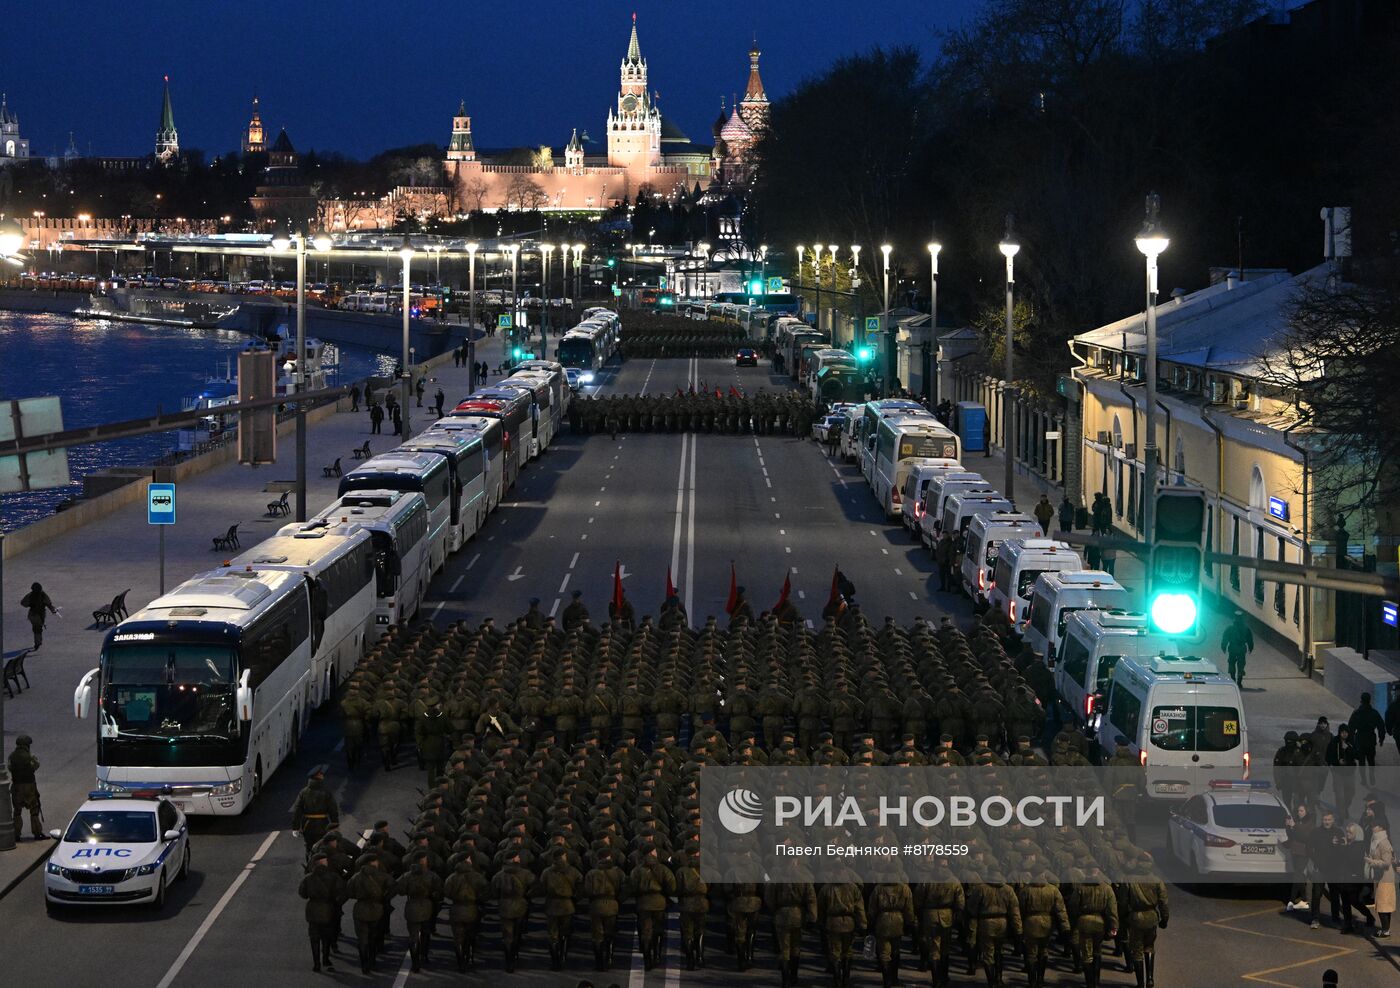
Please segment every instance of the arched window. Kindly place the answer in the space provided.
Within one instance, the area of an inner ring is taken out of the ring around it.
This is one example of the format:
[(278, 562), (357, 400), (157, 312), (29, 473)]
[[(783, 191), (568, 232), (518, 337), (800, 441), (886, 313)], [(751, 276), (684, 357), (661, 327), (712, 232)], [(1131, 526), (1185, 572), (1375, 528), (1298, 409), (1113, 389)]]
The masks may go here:
[(1250, 507), (1263, 510), (1267, 505), (1267, 498), (1262, 471), (1258, 464), (1254, 464), (1252, 472), (1250, 486)]
[(1121, 449), (1123, 445), (1122, 428), (1120, 419), (1116, 414), (1113, 419), (1112, 434), (1113, 448)]

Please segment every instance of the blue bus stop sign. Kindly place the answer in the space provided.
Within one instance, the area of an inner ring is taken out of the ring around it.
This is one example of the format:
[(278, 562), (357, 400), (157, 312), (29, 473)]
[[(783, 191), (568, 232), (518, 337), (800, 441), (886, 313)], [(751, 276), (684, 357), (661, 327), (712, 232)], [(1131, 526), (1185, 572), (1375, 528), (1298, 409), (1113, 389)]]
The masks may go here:
[(150, 483), (148, 487), (148, 524), (155, 525), (173, 525), (176, 520), (176, 485), (172, 483)]

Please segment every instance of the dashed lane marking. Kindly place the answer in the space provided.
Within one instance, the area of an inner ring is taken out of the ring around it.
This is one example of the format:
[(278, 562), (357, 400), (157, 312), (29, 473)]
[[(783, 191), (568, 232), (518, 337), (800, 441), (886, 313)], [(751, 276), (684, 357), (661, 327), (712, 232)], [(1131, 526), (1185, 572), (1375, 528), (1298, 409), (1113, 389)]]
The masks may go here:
[(914, 600), (918, 600), (918, 598), (917, 594), (911, 591), (908, 595)]
[(595, 507), (597, 507), (601, 505), (601, 500), (595, 500)]
[(805, 591), (798, 590), (799, 599), (805, 599)]
[(792, 548), (789, 546), (785, 546), (784, 548), (786, 553), (790, 554), (792, 552)]
[(561, 598), (556, 598), (553, 602), (548, 616), (552, 618), (555, 617), (561, 601)]
[(470, 570), (480, 558), (482, 554), (478, 553), (466, 564), (465, 570)]
[(903, 574), (902, 570), (898, 567), (894, 567), (894, 571), (896, 575), (902, 576)]
[(881, 550), (882, 554), (888, 555), (889, 553), (888, 549), (882, 547)]
[(169, 988), (194, 952), (232, 899), (247, 880), (252, 871), (265, 855), (281, 832), (271, 831), (249, 861), (239, 873), (199, 927), (161, 980), (156, 988)]
[(459, 588), (465, 578), (465, 573), (456, 579), (450, 588), (450, 592), (456, 592)]
[(445, 605), (446, 601), (440, 601), (433, 609), (431, 613), (431, 617), (434, 621), (441, 610)]
[[(580, 557), (580, 552), (575, 552), (569, 565), (570, 570), (574, 569)], [(592, 520), (590, 517), (590, 523)]]
[(566, 573), (557, 592), (561, 595), (565, 592), (566, 589), (572, 574), (570, 573)]
[(581, 540), (586, 540), (588, 536), (587, 537), (587, 533), (583, 533), (580, 537)]
[(765, 476), (765, 483), (767, 487), (771, 489), (773, 485), (772, 484), (771, 479)]
[(785, 535), (787, 534), (785, 529), (780, 529), (779, 532), (780, 535)]

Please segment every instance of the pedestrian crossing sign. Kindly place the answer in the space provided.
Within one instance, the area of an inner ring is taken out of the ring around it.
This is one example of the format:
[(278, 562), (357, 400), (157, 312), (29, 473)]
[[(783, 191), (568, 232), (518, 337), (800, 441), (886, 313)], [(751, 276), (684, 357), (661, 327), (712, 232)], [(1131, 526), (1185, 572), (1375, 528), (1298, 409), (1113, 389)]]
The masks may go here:
[(880, 328), (880, 322), (879, 317), (867, 317), (865, 320), (865, 328), (867, 333), (878, 333)]
[(511, 329), (513, 324), (512, 316), (506, 313), (503, 313), (498, 316), (497, 324), (499, 329)]
[(782, 289), (782, 277), (770, 277), (768, 280), (768, 293), (771, 294), (781, 293)]

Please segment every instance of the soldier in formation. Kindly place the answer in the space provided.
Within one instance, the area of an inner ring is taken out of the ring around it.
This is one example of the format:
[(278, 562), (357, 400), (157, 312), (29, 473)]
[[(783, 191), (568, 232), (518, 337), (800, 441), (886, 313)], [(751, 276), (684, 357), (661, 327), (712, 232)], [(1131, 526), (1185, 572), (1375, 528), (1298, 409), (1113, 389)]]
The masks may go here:
[(607, 433), (614, 437), (620, 432), (701, 432), (723, 434), (785, 435), (809, 438), (818, 409), (810, 397), (797, 391), (771, 392), (761, 389), (750, 397), (734, 388), (729, 393), (715, 392), (634, 395), (576, 396), (570, 407), (571, 428), (586, 434)]

